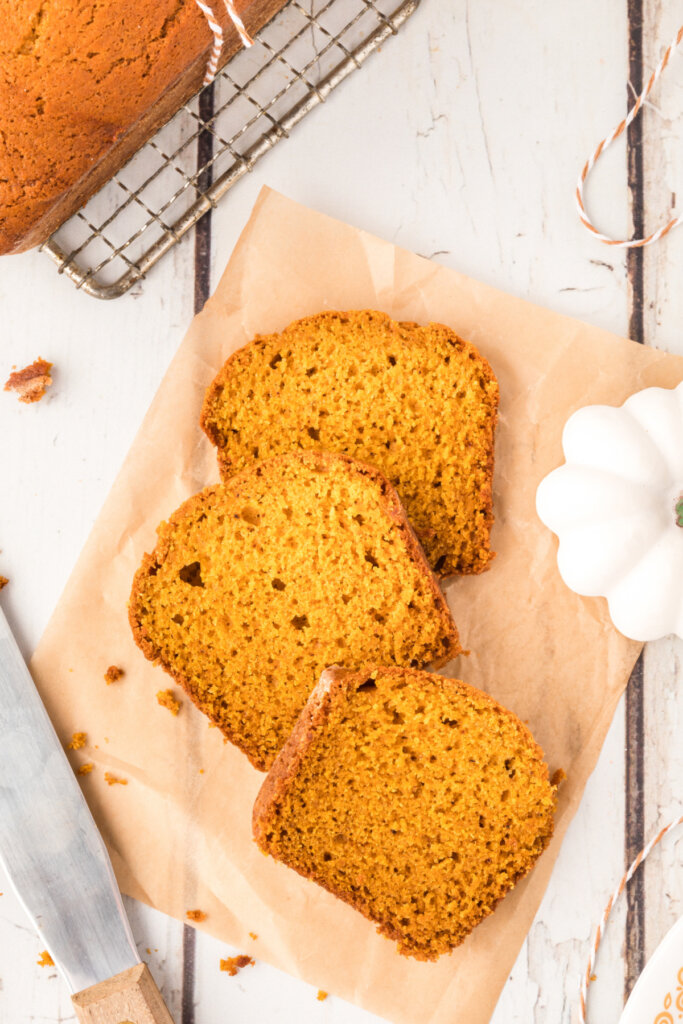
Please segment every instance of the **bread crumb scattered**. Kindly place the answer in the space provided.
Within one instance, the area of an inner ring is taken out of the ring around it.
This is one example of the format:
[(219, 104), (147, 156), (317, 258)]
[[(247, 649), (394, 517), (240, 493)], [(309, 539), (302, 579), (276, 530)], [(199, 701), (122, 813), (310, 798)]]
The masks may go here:
[(177, 700), (172, 690), (170, 689), (158, 691), (156, 695), (159, 705), (168, 709), (174, 716), (178, 715), (181, 706), (181, 702)]
[(258, 935), (257, 934), (253, 932), (248, 932), (249, 936), (254, 940), (256, 940), (258, 939)]
[(109, 772), (105, 772), (104, 777), (106, 782), (111, 786), (116, 784), (127, 785), (129, 780), (119, 778), (115, 776)]
[(254, 961), (252, 957), (245, 955), (240, 955), (220, 960), (220, 970), (228, 973), (231, 977), (237, 975), (239, 970), (247, 966), (254, 966)]
[(71, 741), (67, 745), (67, 749), (78, 750), (82, 748), (86, 745), (87, 735), (85, 732), (75, 732), (72, 737)]
[(205, 770), (203, 769), (199, 769), (199, 774), (204, 774), (205, 772)]
[(318, 990), (317, 997), (316, 997), (318, 1001), (323, 1001), (327, 999), (328, 998), (328, 994), (326, 991), (322, 990)]
[(41, 400), (47, 389), (52, 383), (50, 372), (53, 364), (39, 357), (34, 362), (22, 369), (11, 373), (4, 387), (4, 391), (13, 391), (17, 393), (20, 402), (30, 404)]
[(1, 575), (0, 576), (0, 591), (9, 583), (9, 579)]
[(43, 967), (54, 966), (54, 962), (51, 956), (47, 950), (43, 950), (40, 954), (40, 958), (36, 961), (39, 966)]
[(147, 955), (151, 955), (151, 949), (148, 947), (146, 947), (146, 953)]
[(124, 671), (119, 667), (112, 665), (107, 670), (104, 676), (105, 682), (109, 685), (116, 682), (124, 675)]
[(202, 922), (206, 920), (207, 916), (206, 912), (198, 909), (193, 910), (188, 910), (186, 913), (187, 919), (198, 922)]
[(91, 761), (90, 763), (85, 763), (79, 766), (77, 770), (77, 775), (85, 775), (90, 773), (93, 771), (94, 765)]

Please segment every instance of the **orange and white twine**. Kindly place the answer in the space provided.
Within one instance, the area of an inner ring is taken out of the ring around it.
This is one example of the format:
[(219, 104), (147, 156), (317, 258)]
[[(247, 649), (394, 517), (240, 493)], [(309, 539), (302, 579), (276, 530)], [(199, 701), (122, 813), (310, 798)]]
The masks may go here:
[[(211, 52), (204, 77), (204, 85), (210, 84), (215, 78), (224, 44), (224, 35), (223, 30), (213, 11), (212, 7), (201, 0), (195, 0), (196, 4), (204, 14), (206, 18), (214, 38)], [(248, 33), (244, 24), (234, 5), (233, 0), (223, 0), (225, 8), (237, 31), (244, 46), (251, 47), (254, 41)]]
[(647, 98), (666, 68), (672, 55), (683, 39), (683, 26), (680, 27), (675, 37), (665, 51), (660, 62), (650, 77), (645, 87), (628, 113), (611, 134), (600, 142), (592, 156), (588, 159), (579, 176), (576, 191), (576, 203), (579, 216), (584, 226), (599, 240), (608, 245), (624, 248), (635, 248), (649, 245), (659, 240), (683, 222), (683, 216), (674, 217), (663, 226), (646, 237), (629, 240), (614, 239), (601, 233), (594, 225), (587, 214), (583, 193), (587, 178), (595, 164), (605, 150), (626, 131), (628, 127), (639, 114)]
[(638, 854), (631, 864), (608, 901), (596, 931), (585, 973), (580, 987), (579, 1010), (579, 1024), (586, 1024), (586, 1014), (587, 992), (593, 978), (595, 964), (599, 947), (605, 931), (608, 920), (615, 904), (624, 891), (629, 881), (654, 848), (662, 841), (667, 834), (677, 827), (683, 824), (683, 814), (680, 817), (670, 822), (656, 833)]

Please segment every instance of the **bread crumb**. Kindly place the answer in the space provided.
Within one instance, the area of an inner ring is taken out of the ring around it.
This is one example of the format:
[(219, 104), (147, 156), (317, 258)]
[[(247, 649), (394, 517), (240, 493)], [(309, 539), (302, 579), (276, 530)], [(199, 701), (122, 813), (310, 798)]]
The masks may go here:
[(151, 955), (151, 949), (148, 947), (146, 947), (146, 953), (147, 955)]
[(54, 962), (51, 956), (47, 950), (43, 950), (40, 954), (40, 958), (36, 962), (40, 967), (54, 966)]
[(249, 936), (254, 940), (256, 940), (258, 939), (258, 935), (257, 934), (253, 932), (248, 932)]
[(193, 910), (188, 910), (186, 913), (187, 919), (198, 922), (202, 922), (206, 920), (207, 916), (206, 912), (198, 909)]
[(106, 782), (111, 786), (116, 784), (127, 785), (128, 783), (127, 779), (122, 779), (115, 776), (109, 772), (105, 772), (104, 777)]
[(322, 990), (318, 990), (317, 997), (316, 997), (318, 1001), (323, 1001), (327, 999), (328, 998), (328, 994), (326, 991)]
[(204, 774), (205, 772), (205, 770), (203, 769), (199, 769), (199, 774)]
[(165, 690), (158, 691), (156, 695), (159, 705), (168, 709), (174, 716), (178, 715), (182, 703), (176, 699), (172, 689)]
[(67, 745), (67, 749), (78, 750), (86, 745), (87, 735), (85, 732), (75, 732), (72, 737), (71, 741)]
[(0, 591), (9, 583), (9, 579), (1, 575), (0, 576)]
[(220, 970), (228, 973), (231, 977), (237, 975), (239, 970), (247, 966), (254, 966), (254, 961), (252, 957), (245, 955), (240, 955), (220, 960)]
[(85, 763), (79, 766), (77, 770), (77, 775), (85, 775), (90, 773), (93, 771), (94, 765), (91, 761), (90, 763)]
[(124, 671), (119, 667), (112, 665), (107, 670), (104, 676), (105, 682), (109, 685), (119, 680), (124, 675)]
[(34, 362), (22, 369), (11, 373), (4, 387), (4, 391), (13, 391), (17, 393), (20, 402), (29, 404), (40, 401), (45, 394), (46, 390), (52, 383), (50, 372), (53, 364), (39, 357)]
[(559, 768), (553, 774), (551, 778), (551, 785), (558, 787), (567, 777), (566, 773), (563, 769)]

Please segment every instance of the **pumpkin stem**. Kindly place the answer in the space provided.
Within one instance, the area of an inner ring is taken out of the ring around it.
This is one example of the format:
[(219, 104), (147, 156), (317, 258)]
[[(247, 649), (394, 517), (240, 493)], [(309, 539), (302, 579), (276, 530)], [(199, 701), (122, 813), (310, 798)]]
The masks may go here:
[(675, 505), (676, 526), (683, 528), (683, 495), (682, 493)]

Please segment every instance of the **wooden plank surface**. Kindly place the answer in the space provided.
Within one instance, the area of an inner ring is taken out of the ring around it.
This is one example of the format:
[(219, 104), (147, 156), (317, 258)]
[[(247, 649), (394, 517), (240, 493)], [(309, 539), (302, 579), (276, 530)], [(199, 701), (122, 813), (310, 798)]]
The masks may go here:
[[(13, 580), (2, 600), (26, 654), (33, 648), (173, 352), (221, 272), (262, 184), (516, 294), (662, 348), (683, 352), (680, 269), (683, 265), (683, 230), (652, 250), (630, 257), (595, 243), (577, 222), (572, 199), (577, 170), (596, 143), (624, 115), (629, 89), (651, 70), (676, 26), (677, 12), (660, 0), (576, 0), (571, 6), (532, 0), (506, 3), (425, 0), (404, 30), (275, 150), (204, 223), (194, 239), (175, 250), (134, 293), (107, 306), (90, 300), (57, 276), (47, 258), (33, 253), (0, 261), (0, 375), (41, 355), (56, 363), (55, 385), (48, 399), (32, 409), (0, 393), (0, 572)], [(593, 925), (633, 849), (665, 818), (681, 811), (682, 643), (667, 640), (648, 646), (640, 678), (618, 710), (599, 763), (562, 849), (549, 889), (499, 1003), (493, 1024), (570, 1024)], [(315, 990), (259, 962), (233, 979), (218, 970), (219, 957), (238, 952), (127, 899), (135, 936), (179, 1024), (250, 1024), (260, 1021), (366, 1024), (378, 1019), (334, 997), (318, 1003)], [(616, 232), (659, 224), (683, 178), (683, 151), (680, 144), (683, 67), (681, 57), (628, 142), (614, 147), (597, 168), (587, 196), (601, 226)], [(683, 887), (676, 883), (676, 837), (651, 861), (628, 902), (618, 908), (606, 937), (590, 1005), (590, 1021), (617, 1021), (626, 989), (664, 931), (683, 910)], [(36, 966), (40, 945), (4, 879), (0, 881), (0, 1024), (73, 1020), (69, 998), (54, 969)]]
[[(683, 678), (683, 641), (670, 638), (649, 645), (645, 652), (643, 693), (644, 831), (649, 836), (667, 821), (681, 813), (683, 768), (680, 685)], [(683, 150), (680, 145), (681, 111), (683, 104), (683, 57), (678, 55), (672, 74), (664, 79), (650, 101), (643, 120), (646, 143), (643, 150), (643, 207), (648, 231), (667, 221), (673, 208), (680, 210), (681, 183), (683, 179)], [(643, 258), (643, 317), (645, 343), (668, 351), (683, 352), (683, 297), (679, 283), (683, 257), (683, 235), (675, 233), (668, 246), (646, 249)], [(650, 956), (666, 931), (683, 913), (683, 885), (680, 881), (681, 830), (654, 852), (643, 872), (643, 912), (645, 956)], [(643, 45), (646, 74), (657, 65), (664, 48), (679, 28), (680, 11), (661, 0), (643, 0), (643, 21), (648, 26)]]

